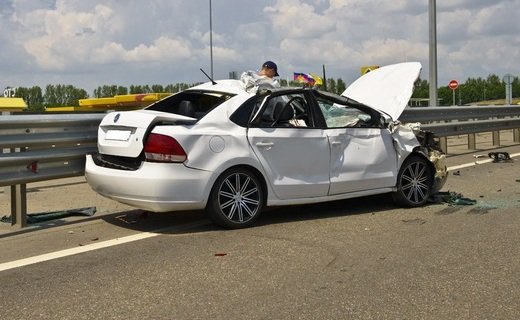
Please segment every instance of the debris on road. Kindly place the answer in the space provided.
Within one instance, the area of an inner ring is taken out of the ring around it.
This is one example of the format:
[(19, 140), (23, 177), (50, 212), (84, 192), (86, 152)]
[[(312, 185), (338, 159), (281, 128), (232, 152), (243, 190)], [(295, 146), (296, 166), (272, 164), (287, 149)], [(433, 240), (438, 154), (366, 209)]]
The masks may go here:
[[(47, 212), (31, 214), (27, 214), (27, 223), (30, 224), (48, 221), (53, 220), (60, 219), (73, 216), (93, 216), (97, 210), (96, 207), (88, 207), (86, 208), (72, 209), (68, 210)], [(11, 215), (7, 216), (3, 216), (0, 221), (6, 223), (11, 223)]]
[(448, 192), (440, 192), (434, 196), (433, 202), (436, 203), (444, 202), (450, 205), (474, 205), (478, 202), (476, 200), (464, 197), (462, 194), (454, 192), (446, 191)]
[(415, 218), (417, 219), (403, 220), (401, 221), (406, 224), (421, 225), (425, 224), (427, 222), (424, 220), (419, 218)]
[(513, 161), (510, 156), (508, 152), (492, 152), (488, 153), (489, 158), (493, 159), (493, 163), (504, 162), (511, 162)]

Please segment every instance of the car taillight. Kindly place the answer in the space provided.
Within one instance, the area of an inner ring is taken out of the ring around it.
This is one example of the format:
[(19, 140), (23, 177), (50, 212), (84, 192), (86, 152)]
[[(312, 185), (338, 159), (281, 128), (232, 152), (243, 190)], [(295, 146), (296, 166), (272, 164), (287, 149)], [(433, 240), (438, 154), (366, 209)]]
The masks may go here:
[(151, 133), (148, 137), (145, 144), (144, 149), (146, 160), (153, 162), (184, 162), (187, 158), (187, 154), (179, 143), (172, 137), (160, 134)]

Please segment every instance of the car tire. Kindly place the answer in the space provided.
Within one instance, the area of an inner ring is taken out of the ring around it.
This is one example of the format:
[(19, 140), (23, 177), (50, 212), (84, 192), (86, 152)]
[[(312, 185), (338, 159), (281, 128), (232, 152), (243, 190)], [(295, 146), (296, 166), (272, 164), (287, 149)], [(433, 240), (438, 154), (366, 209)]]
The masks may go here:
[(397, 190), (392, 195), (393, 201), (397, 204), (404, 207), (418, 207), (424, 205), (428, 200), (431, 195), (433, 182), (432, 171), (431, 167), (425, 158), (413, 155), (404, 161), (399, 172), (397, 180)]
[(223, 173), (216, 181), (210, 194), (206, 208), (206, 212), (211, 220), (218, 225), (227, 228), (235, 229), (248, 227), (252, 225), (258, 218), (265, 205), (265, 199), (263, 187), (256, 175), (248, 169), (242, 168), (233, 168)]

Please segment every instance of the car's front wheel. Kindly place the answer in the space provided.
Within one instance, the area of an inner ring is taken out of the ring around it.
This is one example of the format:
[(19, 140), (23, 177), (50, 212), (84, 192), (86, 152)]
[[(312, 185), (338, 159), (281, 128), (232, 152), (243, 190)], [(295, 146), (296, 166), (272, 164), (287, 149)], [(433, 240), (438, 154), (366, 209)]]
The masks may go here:
[(397, 184), (397, 190), (392, 195), (394, 202), (399, 205), (406, 207), (416, 207), (424, 205), (428, 200), (431, 194), (433, 181), (432, 174), (432, 169), (425, 159), (421, 157), (413, 155), (408, 158), (402, 165), (398, 175)]
[(251, 226), (256, 220), (260, 214), (265, 204), (263, 187), (259, 180), (254, 173), (247, 169), (243, 168), (233, 168), (223, 173), (216, 181), (213, 187), (206, 207), (206, 211), (210, 219), (216, 224), (228, 228), (236, 229)]

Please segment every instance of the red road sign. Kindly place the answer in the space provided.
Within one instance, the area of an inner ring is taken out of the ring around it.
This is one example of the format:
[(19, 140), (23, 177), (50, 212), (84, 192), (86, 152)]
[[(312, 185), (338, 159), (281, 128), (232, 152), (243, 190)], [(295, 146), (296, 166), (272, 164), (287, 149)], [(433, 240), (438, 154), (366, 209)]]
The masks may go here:
[(452, 90), (453, 90), (457, 89), (459, 84), (458, 83), (456, 80), (451, 80), (449, 83), (448, 87)]

